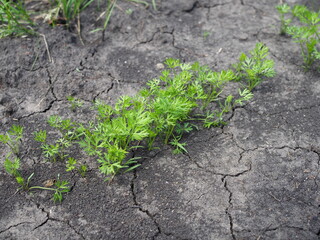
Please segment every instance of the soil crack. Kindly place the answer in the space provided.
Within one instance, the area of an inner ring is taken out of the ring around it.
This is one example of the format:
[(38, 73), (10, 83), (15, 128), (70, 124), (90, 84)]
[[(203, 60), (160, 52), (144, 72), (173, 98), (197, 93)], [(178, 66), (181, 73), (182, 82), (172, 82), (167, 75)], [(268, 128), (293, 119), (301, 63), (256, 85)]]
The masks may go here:
[(157, 232), (155, 234), (152, 238), (153, 240), (157, 237), (163, 234), (164, 235), (170, 237), (168, 236), (172, 236), (176, 239), (184, 240), (183, 239), (178, 237), (171, 233), (167, 233), (162, 230), (159, 224), (155, 219), (154, 215), (153, 215), (147, 210), (142, 207), (138, 202), (135, 190), (135, 186), (134, 182), (137, 178), (137, 172), (135, 168), (133, 171), (133, 177), (131, 181), (130, 186), (134, 204), (135, 205), (131, 207), (134, 208), (136, 208), (140, 211), (147, 215), (152, 221), (156, 227), (157, 228)]
[(103, 94), (106, 93), (108, 94), (113, 88), (114, 86), (115, 77), (110, 73), (108, 73), (108, 75), (112, 80), (111, 86), (110, 87), (105, 89), (100, 92), (95, 96), (93, 98), (94, 103), (98, 97)]
[(26, 224), (33, 224), (33, 222), (23, 222), (13, 225), (10, 226), (5, 229), (0, 231), (0, 234), (5, 232), (11, 229), (12, 228), (18, 227), (18, 226)]
[(44, 113), (50, 110), (55, 102), (61, 100), (58, 100), (54, 92), (54, 90), (53, 86), (54, 82), (53, 83), (51, 75), (48, 69), (46, 68), (47, 73), (48, 77), (49, 87), (48, 89), (41, 100), (39, 101), (38, 105), (40, 105), (41, 104), (43, 100), (45, 100), (49, 93), (51, 93), (53, 97), (53, 101), (52, 99), (48, 104), (48, 106), (44, 109), (40, 111), (33, 112), (29, 114), (22, 116), (16, 119), (20, 120), (26, 118), (27, 118), (36, 114), (43, 113)]
[(227, 180), (226, 181), (226, 176), (221, 179), (224, 184), (224, 185), (225, 190), (229, 193), (229, 198), (228, 202), (229, 204), (225, 211), (225, 212), (227, 215), (229, 219), (230, 228), (230, 232), (233, 240), (237, 240), (236, 239), (233, 228), (233, 218), (230, 212), (230, 210), (233, 206), (232, 201), (232, 197), (233, 195), (231, 191), (228, 187)]
[(63, 220), (55, 218), (53, 218), (50, 216), (50, 212), (46, 210), (45, 209), (44, 207), (40, 207), (40, 204), (37, 203), (36, 205), (38, 209), (39, 209), (44, 213), (46, 214), (46, 219), (41, 223), (35, 227), (34, 227), (32, 231), (34, 231), (39, 228), (43, 226), (48, 223), (49, 220), (52, 221), (60, 222), (65, 224), (70, 228), (78, 235), (82, 238), (80, 239), (85, 239), (85, 238), (75, 227), (71, 225), (69, 220)]

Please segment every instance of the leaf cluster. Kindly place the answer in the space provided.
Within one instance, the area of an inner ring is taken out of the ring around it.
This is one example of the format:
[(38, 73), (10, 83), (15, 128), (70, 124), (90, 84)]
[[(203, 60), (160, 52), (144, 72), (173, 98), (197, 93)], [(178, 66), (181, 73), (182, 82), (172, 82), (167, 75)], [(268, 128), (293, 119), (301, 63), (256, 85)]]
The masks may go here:
[(292, 7), (286, 4), (277, 6), (277, 9), (280, 15), (281, 23), (281, 34), (287, 34), (291, 36), (300, 46), (302, 56), (306, 68), (309, 69), (315, 61), (320, 59), (319, 45), (320, 41), (320, 34), (319, 30), (320, 24), (320, 11), (317, 12), (309, 10), (306, 6), (302, 5), (296, 5)]
[[(86, 124), (74, 122), (70, 120), (63, 120), (58, 116), (52, 116), (49, 120), (49, 125), (57, 129), (62, 137), (57, 140), (54, 144), (42, 146), (44, 153), (47, 157), (58, 155), (63, 159), (67, 155), (65, 151), (72, 143), (76, 143), (90, 156), (96, 159), (100, 165), (99, 170), (106, 175), (107, 179), (111, 179), (121, 171), (129, 171), (139, 166), (137, 157), (130, 158), (130, 154), (133, 150), (146, 145), (149, 149), (153, 148), (157, 139), (173, 146), (175, 153), (187, 153), (186, 144), (181, 142), (184, 133), (190, 132), (194, 129), (198, 129), (197, 123), (202, 123), (204, 127), (219, 126), (225, 124), (225, 114), (229, 112), (237, 105), (242, 105), (253, 97), (252, 90), (266, 78), (272, 77), (275, 73), (273, 68), (274, 64), (272, 60), (267, 59), (268, 48), (260, 42), (248, 55), (242, 53), (238, 63), (234, 64), (232, 69), (225, 70), (218, 72), (212, 70), (207, 66), (201, 66), (198, 62), (191, 64), (181, 62), (177, 59), (166, 59), (165, 64), (168, 68), (163, 71), (159, 77), (149, 81), (146, 87), (133, 97), (127, 96), (120, 97), (114, 105), (109, 105), (99, 101), (94, 101), (93, 108), (97, 113), (94, 120)], [(233, 95), (224, 93), (224, 88), (232, 82), (238, 82), (238, 93)], [(69, 158), (67, 165), (68, 172), (76, 168), (76, 160)]]

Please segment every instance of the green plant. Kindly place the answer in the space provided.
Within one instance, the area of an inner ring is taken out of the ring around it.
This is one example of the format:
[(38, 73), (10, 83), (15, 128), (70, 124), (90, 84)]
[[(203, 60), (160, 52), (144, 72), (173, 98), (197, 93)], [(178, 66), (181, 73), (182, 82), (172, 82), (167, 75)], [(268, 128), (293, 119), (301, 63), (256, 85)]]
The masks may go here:
[[(117, 2), (117, 0), (107, 0), (107, 5), (106, 9), (101, 16), (105, 15), (105, 18), (103, 22), (103, 26), (99, 28), (94, 29), (92, 32), (102, 31), (102, 39), (104, 42), (105, 36), (105, 31), (108, 25), (112, 14)], [(148, 2), (141, 0), (128, 0), (126, 1), (133, 2), (145, 5), (147, 7), (149, 6)], [(156, 0), (152, 0), (152, 5), (154, 10), (157, 10)], [(125, 10), (126, 14), (130, 15), (132, 13), (132, 9)]]
[(87, 170), (87, 166), (83, 164), (81, 165), (78, 164), (77, 160), (71, 157), (69, 157), (67, 162), (66, 165), (66, 169), (67, 173), (69, 171), (77, 170), (78, 172), (81, 176), (81, 177), (85, 177)]
[(15, 1), (11, 0), (0, 0), (0, 38), (6, 37), (12, 35), (19, 36), (33, 34), (36, 32), (32, 29), (33, 23), (31, 19), (24, 6), (23, 2), (19, 0)]
[(281, 35), (285, 35), (287, 33), (287, 29), (292, 20), (293, 19), (287, 19), (285, 18), (285, 14), (289, 13), (289, 12), (291, 9), (289, 5), (285, 3), (285, 4), (275, 6), (277, 7), (275, 8), (279, 11), (278, 12), (280, 15), (281, 24), (280, 29), (280, 33)]
[(261, 43), (257, 43), (255, 48), (250, 52), (251, 57), (243, 53), (241, 54), (239, 59), (239, 63), (233, 65), (237, 73), (236, 78), (237, 81), (245, 80), (247, 85), (246, 87), (250, 92), (254, 88), (259, 84), (260, 84), (264, 77), (272, 77), (275, 75), (274, 66), (274, 62), (267, 58), (269, 50), (265, 45)]
[(203, 38), (206, 39), (210, 36), (211, 33), (208, 31), (204, 31), (203, 34)]
[[(63, 159), (69, 156), (68, 149), (74, 142), (86, 153), (98, 162), (100, 171), (107, 176), (106, 180), (111, 180), (116, 174), (132, 170), (139, 166), (138, 157), (131, 157), (132, 151), (143, 146), (154, 147), (157, 139), (174, 147), (173, 153), (187, 153), (186, 142), (181, 142), (184, 134), (198, 128), (197, 123), (202, 123), (204, 127), (220, 126), (226, 124), (226, 119), (225, 115), (238, 105), (242, 105), (253, 97), (252, 90), (266, 78), (274, 76), (273, 61), (267, 59), (268, 49), (264, 44), (258, 43), (249, 55), (241, 54), (239, 62), (233, 65), (233, 69), (223, 70), (219, 72), (212, 71), (208, 66), (202, 66), (197, 62), (192, 64), (182, 63), (176, 59), (168, 59), (164, 62), (167, 67), (158, 78), (153, 79), (148, 82), (146, 87), (133, 97), (123, 96), (117, 100), (115, 105), (109, 105), (99, 101), (94, 101), (93, 108), (96, 112), (96, 117), (87, 123), (79, 123), (56, 116), (51, 116), (48, 121), (49, 125), (59, 131), (59, 138), (52, 144), (47, 144), (45, 131), (35, 132), (35, 139), (41, 142), (45, 155), (54, 160), (58, 158)], [(69, 157), (66, 163), (66, 171), (76, 170), (83, 176), (87, 170), (85, 165), (79, 165), (75, 158)], [(232, 82), (237, 82), (238, 91), (233, 94), (225, 94), (224, 87)]]
[(6, 134), (2, 135), (0, 135), (0, 142), (1, 142), (7, 145), (14, 154), (18, 156), (19, 154), (19, 149), (21, 141), (21, 139), (23, 136), (23, 127), (18, 125), (12, 125), (8, 132)]
[(67, 119), (68, 120), (62, 120), (61, 117), (57, 116), (50, 116), (48, 120), (48, 124), (52, 127), (58, 130), (59, 130), (60, 134), (61, 137), (57, 139), (54, 143), (51, 144), (47, 143), (47, 135), (46, 131), (42, 131), (34, 132), (34, 140), (42, 143), (41, 148), (43, 151), (44, 156), (50, 160), (55, 162), (59, 159), (61, 160), (65, 159), (68, 155), (67, 153), (67, 149), (72, 145), (72, 141), (76, 138), (74, 131), (73, 133), (73, 125), (74, 123)]
[(61, 13), (64, 19), (66, 20), (67, 24), (70, 24), (72, 20), (79, 16), (80, 12), (81, 12), (91, 4), (94, 0), (56, 0), (56, 4), (57, 4), (55, 9), (56, 9), (55, 19), (57, 19), (60, 13)]
[(75, 97), (69, 96), (68, 98), (67, 96), (67, 100), (71, 103), (71, 110), (74, 111), (78, 108), (81, 108), (83, 105), (83, 101), (79, 100), (81, 99), (76, 99)]
[[(318, 49), (318, 46), (320, 42), (320, 34), (319, 30), (320, 22), (320, 12), (316, 12), (309, 10), (306, 6), (302, 5), (296, 5), (293, 7), (286, 5), (278, 5), (277, 8), (280, 14), (281, 18), (281, 28), (284, 32), (292, 37), (300, 46), (301, 52), (306, 69), (309, 69), (315, 61), (320, 59), (320, 53)], [(285, 14), (290, 14), (290, 19), (285, 20), (284, 17)]]
[(39, 186), (30, 186), (30, 183), (31, 179), (34, 175), (33, 173), (26, 179), (22, 177), (22, 176), (19, 170), (20, 168), (20, 159), (16, 157), (15, 156), (14, 160), (10, 160), (9, 156), (10, 157), (11, 153), (9, 153), (6, 157), (4, 164), (4, 167), (7, 172), (8, 173), (14, 177), (15, 177), (17, 183), (22, 187), (18, 188), (26, 191), (30, 191), (36, 189), (52, 191), (54, 191), (53, 198), (51, 199), (55, 202), (59, 201), (60, 202), (61, 202), (63, 197), (62, 194), (71, 190), (68, 186), (69, 183), (66, 181), (62, 181), (59, 179), (59, 175), (58, 174), (58, 179), (55, 183), (55, 188), (51, 188)]
[(38, 142), (45, 143), (47, 138), (47, 132), (45, 130), (41, 130), (37, 132), (32, 133), (34, 134), (34, 140)]
[[(237, 105), (242, 105), (253, 97), (252, 90), (265, 78), (274, 76), (273, 61), (267, 59), (268, 48), (259, 42), (254, 49), (250, 51), (250, 55), (242, 54), (238, 63), (234, 65), (234, 70), (224, 70), (216, 73), (205, 66), (201, 66), (197, 63), (191, 64), (182, 63), (176, 59), (166, 59), (165, 64), (168, 68), (162, 72), (161, 76), (148, 82), (146, 87), (133, 97), (122, 96), (114, 106), (110, 106), (99, 101), (95, 102), (94, 108), (97, 112), (97, 118), (86, 126), (82, 124), (75, 124), (74, 132), (77, 136), (77, 141), (88, 155), (95, 156), (100, 165), (100, 170), (111, 179), (122, 170), (132, 170), (138, 166), (136, 158), (129, 159), (128, 155), (132, 149), (140, 148), (142, 142), (152, 149), (157, 138), (163, 139), (163, 143), (173, 145), (175, 153), (187, 152), (185, 143), (180, 142), (183, 135), (199, 127), (189, 121), (202, 121), (205, 127), (219, 126), (226, 123), (224, 118), (225, 114), (229, 112)], [(238, 81), (242, 87), (238, 89), (238, 94), (224, 96), (223, 88), (231, 81)], [(194, 116), (195, 111), (199, 113)]]

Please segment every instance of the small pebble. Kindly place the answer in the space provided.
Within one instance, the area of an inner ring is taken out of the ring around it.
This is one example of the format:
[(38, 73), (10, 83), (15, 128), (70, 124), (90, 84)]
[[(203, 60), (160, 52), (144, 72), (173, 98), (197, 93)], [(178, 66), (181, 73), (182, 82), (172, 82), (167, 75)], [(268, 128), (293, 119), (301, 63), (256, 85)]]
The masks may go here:
[(156, 68), (160, 70), (165, 68), (164, 64), (160, 63), (158, 63), (157, 65), (156, 63)]

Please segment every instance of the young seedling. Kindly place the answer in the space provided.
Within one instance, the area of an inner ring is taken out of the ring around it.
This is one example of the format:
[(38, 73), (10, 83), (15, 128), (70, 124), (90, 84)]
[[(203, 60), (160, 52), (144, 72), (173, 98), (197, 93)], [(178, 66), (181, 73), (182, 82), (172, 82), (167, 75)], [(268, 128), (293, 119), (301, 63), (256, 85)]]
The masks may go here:
[(257, 43), (254, 49), (250, 53), (251, 57), (243, 53), (239, 59), (239, 63), (233, 65), (235, 69), (237, 77), (236, 80), (239, 81), (246, 81), (246, 88), (251, 92), (255, 87), (261, 83), (264, 77), (269, 78), (275, 76), (274, 66), (274, 62), (270, 59), (266, 59), (268, 55), (269, 49), (262, 43)]
[(42, 131), (36, 132), (34, 134), (34, 139), (37, 141), (42, 143), (41, 147), (46, 158), (47, 158), (55, 162), (58, 159), (62, 160), (66, 158), (68, 155), (66, 151), (72, 144), (72, 143), (76, 138), (76, 134), (74, 131), (74, 123), (67, 119), (68, 120), (62, 120), (61, 117), (57, 116), (51, 116), (48, 120), (48, 124), (52, 127), (59, 130), (59, 131), (62, 136), (62, 137), (55, 141), (55, 143), (51, 144), (47, 143), (46, 138), (47, 140), (47, 135), (46, 131)]
[(285, 35), (287, 32), (288, 27), (292, 20), (293, 19), (287, 19), (285, 18), (285, 14), (290, 13), (288, 12), (292, 9), (291, 8), (288, 4), (284, 3), (286, 4), (278, 5), (275, 7), (280, 15), (281, 24), (280, 27), (280, 33), (281, 35)]
[(6, 134), (2, 135), (0, 135), (0, 142), (1, 142), (7, 145), (13, 153), (17, 156), (19, 155), (19, 148), (21, 143), (21, 139), (23, 136), (23, 127), (18, 125), (12, 125), (8, 132)]
[(207, 39), (210, 35), (211, 33), (208, 31), (204, 31), (203, 34), (202, 34), (204, 39)]
[[(320, 34), (319, 30), (320, 24), (320, 12), (316, 12), (309, 10), (306, 6), (302, 5), (296, 5), (292, 8), (285, 4), (277, 6), (277, 8), (280, 14), (281, 22), (281, 29), (287, 34), (291, 36), (300, 46), (301, 52), (306, 69), (309, 69), (315, 61), (320, 59), (320, 54), (318, 48), (320, 41)], [(285, 20), (284, 18), (285, 14), (290, 14), (290, 19)]]
[(51, 191), (55, 192), (53, 194), (52, 200), (56, 203), (56, 202), (60, 202), (61, 203), (63, 199), (63, 193), (69, 192), (70, 191), (69, 182), (61, 180), (60, 181), (60, 176), (58, 173), (58, 176), (56, 180), (54, 181), (53, 188), (47, 187), (37, 186), (33, 186), (28, 188), (29, 191), (36, 189), (43, 190)]
[(58, 174), (58, 179), (55, 183), (55, 188), (44, 187), (38, 186), (30, 186), (31, 177), (35, 176), (33, 172), (27, 179), (23, 178), (19, 171), (20, 167), (20, 159), (18, 158), (13, 159), (15, 160), (10, 160), (10, 154), (8, 154), (5, 159), (4, 166), (5, 170), (16, 179), (17, 183), (21, 186), (19, 189), (27, 191), (30, 191), (36, 189), (52, 191), (54, 191), (54, 194), (52, 200), (55, 202), (59, 201), (60, 203), (62, 200), (62, 193), (68, 192), (71, 190), (68, 186), (69, 182), (59, 180), (59, 175)]
[(81, 165), (78, 164), (77, 160), (71, 157), (69, 157), (67, 162), (66, 165), (66, 169), (67, 173), (69, 171), (77, 170), (80, 175), (84, 178), (86, 174), (87, 170), (87, 166), (83, 164)]
[(69, 96), (68, 98), (67, 96), (67, 100), (71, 103), (71, 109), (72, 111), (76, 111), (77, 108), (81, 108), (83, 105), (83, 101), (82, 101), (79, 99), (77, 99), (71, 96)]
[(45, 130), (41, 130), (37, 132), (32, 133), (34, 134), (34, 140), (38, 142), (45, 143), (47, 138), (47, 132)]

